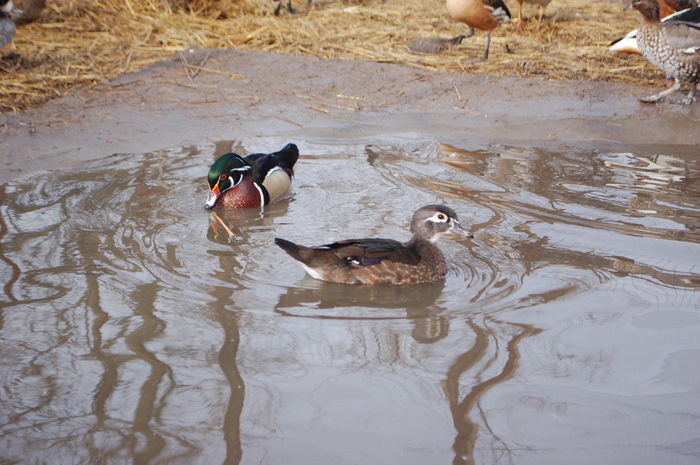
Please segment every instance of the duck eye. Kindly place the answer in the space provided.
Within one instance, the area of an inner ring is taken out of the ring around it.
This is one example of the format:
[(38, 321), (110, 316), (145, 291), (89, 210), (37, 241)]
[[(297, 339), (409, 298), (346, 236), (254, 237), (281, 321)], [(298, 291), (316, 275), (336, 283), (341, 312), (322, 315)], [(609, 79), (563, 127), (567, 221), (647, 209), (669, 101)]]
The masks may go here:
[(437, 215), (437, 219), (440, 221), (446, 221), (447, 218), (445, 214), (440, 213)]
[(224, 181), (228, 178), (227, 174), (223, 173), (225, 174), (221, 174), (220, 179), (220, 181)]

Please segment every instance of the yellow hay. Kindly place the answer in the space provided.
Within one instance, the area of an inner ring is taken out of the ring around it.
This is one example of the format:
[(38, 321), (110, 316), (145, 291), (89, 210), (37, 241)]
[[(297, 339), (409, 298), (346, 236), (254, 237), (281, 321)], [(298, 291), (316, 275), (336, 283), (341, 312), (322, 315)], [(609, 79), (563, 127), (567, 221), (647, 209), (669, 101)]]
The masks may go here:
[[(450, 20), (440, 0), (368, 0), (358, 4), (336, 1), (317, 2), (306, 12), (306, 2), (295, 0), (297, 14), (291, 15), (283, 7), (281, 16), (273, 16), (274, 1), (268, 0), (50, 0), (37, 22), (19, 27), (12, 47), (5, 47), (1, 53), (17, 52), (23, 57), (15, 64), (0, 64), (0, 111), (16, 111), (147, 66), (189, 47), (258, 50), (331, 59), (348, 59), (400, 64), (421, 69), (549, 79), (585, 79), (643, 84), (656, 82), (662, 74), (638, 56), (615, 56), (606, 52), (606, 44), (638, 25), (637, 12), (623, 12), (623, 3), (579, 0), (554, 0), (548, 7), (541, 25), (537, 23), (534, 7), (524, 12), (532, 18), (521, 25), (506, 24), (493, 31), (490, 58), (486, 63), (470, 63), (466, 60), (481, 56), (485, 34), (478, 32), (459, 46), (436, 55), (414, 54), (406, 46), (412, 40), (423, 37), (452, 37), (465, 31), (465, 25)], [(189, 63), (182, 73), (189, 75), (196, 71), (198, 64)], [(509, 5), (516, 11), (517, 3), (512, 0)]]

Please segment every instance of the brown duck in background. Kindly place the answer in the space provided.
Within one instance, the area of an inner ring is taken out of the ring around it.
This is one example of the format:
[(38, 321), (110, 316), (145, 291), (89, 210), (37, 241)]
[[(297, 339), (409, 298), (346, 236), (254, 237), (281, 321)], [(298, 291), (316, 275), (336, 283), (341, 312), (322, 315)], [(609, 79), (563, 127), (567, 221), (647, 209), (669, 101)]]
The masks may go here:
[(697, 7), (697, 0), (658, 0), (659, 10), (659, 17), (663, 18), (685, 9)]
[(545, 9), (552, 0), (518, 0), (518, 20), (520, 24), (522, 24), (523, 18), (522, 13), (522, 9), (523, 3), (528, 3), (538, 5), (538, 22), (541, 22)]
[(671, 75), (676, 80), (672, 87), (659, 93), (639, 100), (646, 103), (655, 103), (681, 88), (681, 82), (688, 82), (692, 85), (689, 94), (678, 103), (688, 104), (694, 102), (697, 85), (700, 81), (700, 25), (686, 21), (672, 20), (660, 23), (660, 3), (656, 0), (634, 0), (632, 6), (642, 14), (642, 24), (637, 33), (637, 43), (642, 54), (648, 61)]
[(464, 37), (471, 37), (474, 33), (474, 29), (478, 29), (487, 32), (484, 54), (482, 58), (474, 61), (484, 61), (488, 58), (490, 43), (490, 37), (491, 31), (501, 23), (510, 21), (511, 17), (510, 12), (505, 4), (502, 0), (446, 0), (446, 5), (448, 13), (451, 17), (468, 25), (471, 30)]
[(42, 11), (45, 7), (45, 0), (14, 0), (16, 10), (13, 11), (14, 18), (17, 25), (24, 25), (36, 21), (40, 18)]
[(433, 282), (444, 278), (447, 272), (447, 267), (443, 254), (435, 243), (442, 235), (451, 232), (468, 237), (474, 237), (460, 226), (455, 211), (445, 205), (426, 205), (415, 212), (411, 224), (412, 238), (405, 243), (390, 239), (376, 238), (369, 238), (345, 240), (317, 247), (305, 247), (277, 237), (274, 242), (292, 257), (300, 262), (309, 275), (317, 279), (330, 282), (350, 284), (385, 285), (415, 284)]

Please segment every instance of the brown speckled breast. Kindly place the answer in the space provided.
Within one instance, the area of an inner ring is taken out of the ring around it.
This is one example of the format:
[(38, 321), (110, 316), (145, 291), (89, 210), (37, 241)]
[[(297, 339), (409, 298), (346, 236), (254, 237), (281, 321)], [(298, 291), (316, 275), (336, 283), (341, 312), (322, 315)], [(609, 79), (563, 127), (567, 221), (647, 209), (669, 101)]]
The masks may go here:
[(245, 180), (237, 186), (223, 193), (217, 204), (225, 206), (239, 208), (248, 207), (255, 207), (263, 205), (264, 203), (262, 191), (259, 190), (251, 180)]
[[(683, 38), (678, 36), (684, 33), (684, 26), (680, 24), (645, 24), (638, 30), (637, 41), (642, 55), (650, 62), (679, 80), (687, 82), (698, 82), (700, 78), (700, 54), (687, 53), (687, 47), (674, 47), (674, 43), (683, 43)], [(696, 46), (700, 46), (699, 42)]]

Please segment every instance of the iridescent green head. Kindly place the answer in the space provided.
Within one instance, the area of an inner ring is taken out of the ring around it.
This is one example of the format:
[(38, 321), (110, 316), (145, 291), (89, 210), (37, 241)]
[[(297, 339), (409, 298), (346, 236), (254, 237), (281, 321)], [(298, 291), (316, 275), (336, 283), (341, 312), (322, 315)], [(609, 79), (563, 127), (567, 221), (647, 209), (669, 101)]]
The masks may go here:
[(242, 181), (244, 174), (253, 168), (240, 156), (234, 153), (228, 153), (223, 155), (213, 163), (209, 170), (207, 178), (210, 191), (207, 198), (205, 206), (206, 209), (211, 209), (215, 206), (218, 199), (223, 193), (235, 187)]

